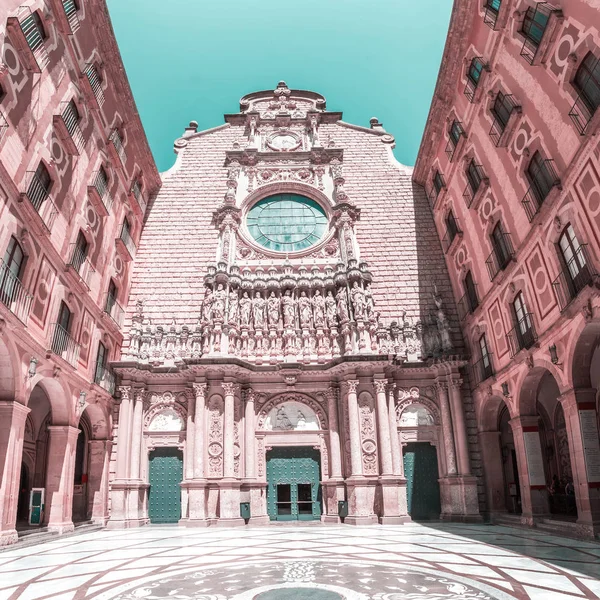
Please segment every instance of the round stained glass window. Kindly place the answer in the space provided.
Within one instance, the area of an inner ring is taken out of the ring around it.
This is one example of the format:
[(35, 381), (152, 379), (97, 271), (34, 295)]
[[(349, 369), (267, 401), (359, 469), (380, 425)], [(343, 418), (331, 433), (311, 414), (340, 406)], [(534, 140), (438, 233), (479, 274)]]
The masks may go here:
[(280, 252), (295, 252), (311, 247), (321, 240), (328, 228), (328, 220), (325, 212), (319, 204), (313, 200), (297, 194), (278, 194), (263, 199), (258, 202), (249, 210), (246, 220), (247, 226), (250, 234), (257, 243), (267, 249)]

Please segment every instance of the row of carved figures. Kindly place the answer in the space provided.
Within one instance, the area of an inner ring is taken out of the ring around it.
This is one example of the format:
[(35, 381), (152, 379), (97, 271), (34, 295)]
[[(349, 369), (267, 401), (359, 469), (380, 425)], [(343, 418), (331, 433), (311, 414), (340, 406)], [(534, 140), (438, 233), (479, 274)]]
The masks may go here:
[(256, 330), (279, 329), (333, 329), (351, 320), (370, 322), (377, 321), (370, 284), (364, 287), (355, 281), (350, 289), (344, 286), (338, 288), (335, 294), (331, 288), (324, 293), (317, 289), (313, 291), (312, 296), (304, 290), (299, 291), (288, 289), (280, 296), (273, 291), (267, 293), (267, 298), (258, 290), (251, 292), (245, 290), (240, 293), (239, 289), (233, 288), (228, 291), (222, 283), (217, 284), (215, 291), (207, 286), (203, 303), (201, 320), (204, 325), (213, 324), (226, 324), (231, 327), (252, 328)]

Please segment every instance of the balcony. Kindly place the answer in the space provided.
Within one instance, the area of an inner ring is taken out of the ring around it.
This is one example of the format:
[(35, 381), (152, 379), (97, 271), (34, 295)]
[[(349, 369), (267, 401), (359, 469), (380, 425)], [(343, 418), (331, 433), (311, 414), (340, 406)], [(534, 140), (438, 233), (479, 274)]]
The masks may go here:
[(587, 245), (581, 245), (567, 265), (562, 269), (559, 275), (552, 284), (553, 289), (561, 312), (570, 304), (585, 287), (592, 284), (596, 274), (589, 257)]
[(507, 341), (509, 346), (511, 359), (521, 350), (530, 348), (536, 343), (538, 338), (533, 321), (533, 313), (527, 313), (522, 319), (518, 321), (516, 325), (507, 335)]
[(50, 198), (50, 190), (46, 188), (44, 184), (37, 175), (36, 172), (31, 171), (26, 173), (26, 192), (22, 193), (19, 200), (23, 208), (27, 215), (29, 224), (37, 235), (50, 235), (53, 226), (58, 214), (58, 210)]
[(476, 310), (479, 305), (479, 302), (476, 289), (476, 284), (473, 284), (473, 293), (469, 294), (468, 292), (464, 294), (458, 302), (457, 307), (459, 318), (462, 322), (467, 316), (467, 315), (471, 314)]
[(119, 304), (113, 296), (107, 293), (105, 298), (104, 305), (103, 314), (108, 315), (112, 320), (119, 328), (123, 325), (124, 315), (124, 311), (123, 307)]
[(9, 127), (8, 122), (5, 117), (3, 113), (0, 112), (0, 142), (1, 142)]
[(454, 138), (451, 132), (450, 137), (446, 146), (445, 151), (449, 161), (452, 162), (456, 154), (457, 150), (460, 145), (461, 141), (466, 135), (463, 128), (461, 123), (455, 120), (450, 130), (454, 132)]
[(79, 116), (72, 102), (60, 102), (60, 113), (53, 116), (53, 123), (56, 133), (67, 153), (71, 155), (79, 155), (84, 148), (85, 142), (79, 123)]
[(124, 226), (122, 226), (120, 237), (116, 239), (116, 244), (117, 250), (123, 259), (127, 261), (131, 261), (135, 256), (136, 252), (136, 248), (135, 244), (132, 239), (129, 230)]
[(498, 18), (501, 2), (500, 0), (487, 0), (484, 9), (485, 9), (484, 16), (484, 24), (485, 24), (495, 31)]
[(10, 270), (1, 258), (0, 261), (0, 302), (5, 306), (26, 326), (28, 319), (30, 313), (33, 297), (16, 276)]
[(501, 100), (495, 102), (492, 112), (494, 119), (489, 134), (492, 141), (496, 147), (505, 147), (508, 145), (510, 136), (515, 129), (517, 118), (523, 110), (512, 94), (505, 95), (503, 94)]
[(522, 203), (529, 221), (531, 222), (540, 209), (544, 201), (554, 187), (560, 186), (560, 180), (554, 168), (554, 161), (550, 159), (546, 159), (542, 163), (533, 180), (532, 180), (529, 188), (522, 201)]
[(489, 186), (489, 181), (481, 165), (474, 164), (468, 167), (467, 176), (468, 182), (464, 190), (463, 195), (467, 208), (477, 208), (486, 190)]
[(569, 115), (574, 123), (580, 135), (586, 135), (588, 127), (594, 115), (597, 111), (598, 107), (593, 105), (584, 95), (580, 94), (577, 98), (569, 113)]
[(519, 33), (524, 37), (524, 42), (520, 54), (530, 65), (539, 64), (543, 57), (551, 42), (558, 20), (562, 18), (562, 11), (547, 2), (537, 2), (535, 8), (531, 7), (526, 10), (523, 22)]
[(124, 147), (122, 141), (122, 139), (117, 129), (114, 129), (111, 133), (108, 140), (108, 151), (112, 154), (114, 162), (121, 162), (124, 166), (126, 162), (126, 155)]
[(450, 227), (446, 227), (446, 232), (442, 240), (442, 246), (445, 253), (452, 253), (455, 249), (458, 244), (458, 240), (462, 239), (463, 233), (459, 225), (458, 220), (455, 219), (455, 224), (454, 228)]
[(147, 204), (142, 192), (140, 185), (138, 181), (134, 181), (131, 188), (130, 194), (131, 204), (134, 211), (139, 216), (143, 217), (145, 215)]
[(104, 104), (105, 98), (102, 86), (102, 82), (96, 66), (94, 63), (87, 63), (83, 70), (83, 75), (79, 78), (81, 85), (81, 87), (86, 97), (88, 104), (92, 107), (97, 106), (99, 109)]
[(77, 7), (75, 0), (62, 0), (63, 10), (69, 24), (70, 31), (69, 33), (73, 34), (77, 32), (80, 26)]
[(486, 357), (481, 359), (472, 365), (472, 371), (473, 387), (475, 388), (487, 379), (491, 377), (495, 374), (493, 369), (492, 362), (493, 354), (489, 353)]
[(88, 187), (88, 195), (92, 204), (99, 215), (104, 217), (108, 215), (113, 203), (113, 199), (109, 193), (106, 175), (104, 172), (99, 170), (93, 176), (93, 184)]
[(74, 367), (76, 367), (78, 363), (80, 351), (80, 346), (59, 323), (51, 323), (49, 331), (49, 352), (53, 353), (60, 357)]
[(18, 8), (17, 15), (7, 19), (7, 30), (11, 40), (14, 44), (21, 60), (27, 70), (37, 73), (41, 73), (49, 63), (49, 58), (44, 39), (33, 14), (28, 6), (22, 6)]
[(486, 260), (486, 265), (490, 279), (490, 281), (493, 281), (500, 271), (504, 270), (510, 263), (514, 257), (514, 250), (511, 239), (510, 234), (506, 233), (502, 233), (497, 237), (499, 238), (495, 244), (493, 244), (493, 250)]
[(70, 244), (69, 254), (70, 258), (66, 267), (77, 275), (77, 280), (85, 286), (84, 291), (90, 290), (91, 285), (91, 281), (95, 271), (87, 255), (87, 251), (85, 251), (75, 243)]
[(109, 394), (113, 395), (115, 391), (115, 375), (110, 369), (103, 365), (97, 362), (95, 369), (94, 378), (94, 383), (106, 390)]

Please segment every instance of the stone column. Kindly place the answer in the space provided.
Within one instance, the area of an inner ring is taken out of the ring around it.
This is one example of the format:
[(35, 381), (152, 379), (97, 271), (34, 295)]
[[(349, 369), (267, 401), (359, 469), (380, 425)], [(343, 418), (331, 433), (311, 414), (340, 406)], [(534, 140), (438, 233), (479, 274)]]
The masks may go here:
[(359, 383), (358, 380), (350, 380), (345, 382), (347, 390), (347, 405), (349, 421), (349, 430), (351, 457), (351, 477), (363, 476), (362, 463), (362, 455), (360, 433), (360, 424), (357, 395), (356, 391)]
[(394, 474), (399, 476), (404, 477), (403, 458), (398, 435), (398, 428), (395, 401), (395, 384), (391, 383), (388, 387), (388, 424), (389, 424), (392, 453), (393, 470)]
[(597, 412), (596, 407), (596, 389), (571, 389), (558, 398), (564, 410), (575, 493), (577, 506), (579, 531), (592, 538), (600, 532), (600, 478), (597, 465), (594, 464), (594, 459), (597, 455), (599, 443)]
[(342, 466), (338, 418), (337, 390), (331, 386), (327, 391), (329, 430), (330, 452), (330, 477), (333, 479), (342, 479)]
[(189, 426), (189, 418), (187, 437), (192, 440), (191, 449), (188, 449), (192, 477), (185, 484), (188, 491), (188, 516), (186, 526), (209, 526), (209, 521), (207, 517), (207, 482), (205, 478), (205, 444), (204, 440), (205, 432), (205, 407), (207, 387), (207, 383), (193, 383), (194, 396), (193, 423)]
[(219, 482), (220, 492), (220, 516), (217, 525), (244, 525), (244, 521), (240, 516), (240, 495), (241, 481), (235, 479), (234, 450), (235, 437), (234, 433), (235, 421), (235, 395), (236, 385), (232, 382), (224, 382), (222, 386), (224, 393), (224, 427), (223, 452), (224, 478)]
[(90, 467), (88, 477), (88, 512), (91, 516), (91, 520), (96, 524), (104, 526), (108, 520), (109, 467), (112, 444), (112, 440), (90, 440), (88, 445), (89, 451), (89, 463)]
[(444, 446), (446, 461), (446, 471), (448, 476), (455, 476), (457, 472), (455, 451), (454, 447), (453, 432), (448, 400), (448, 392), (446, 382), (437, 382), (438, 397), (441, 415)]
[(480, 447), (481, 451), (488, 508), (491, 515), (507, 512), (507, 507), (505, 493), (503, 463), (501, 451), (501, 431), (485, 431), (478, 434)]
[(195, 396), (193, 399), (190, 393), (187, 397), (188, 408), (187, 413), (186, 428), (185, 451), (185, 470), (184, 481), (188, 481), (194, 478), (195, 449)]
[(454, 438), (457, 451), (458, 467), (458, 474), (465, 476), (470, 475), (470, 463), (467, 432), (461, 395), (461, 390), (462, 380), (458, 378), (449, 378), (448, 383), (450, 404), (452, 419)]
[(253, 479), (256, 477), (255, 466), (255, 395), (252, 389), (245, 390), (245, 401), (244, 430), (245, 438), (244, 442), (245, 448), (245, 475), (246, 479)]
[(391, 442), (388, 418), (388, 412), (386, 398), (386, 393), (387, 381), (384, 379), (374, 379), (374, 384), (376, 391), (376, 406), (378, 423), (379, 445), (379, 450), (381, 462), (381, 474), (384, 476), (393, 474), (393, 468)]
[(535, 521), (544, 517), (549, 513), (548, 497), (545, 476), (543, 468), (543, 458), (539, 433), (538, 415), (514, 417), (509, 422), (513, 432), (519, 475), (522, 508), (521, 523), (529, 525), (533, 525)]
[(135, 390), (133, 412), (133, 418), (131, 432), (131, 454), (130, 458), (131, 462), (130, 479), (140, 480), (140, 470), (141, 450), (143, 430), (143, 411), (144, 389)]
[(26, 419), (30, 409), (15, 401), (0, 401), (0, 547), (17, 542), (16, 522), (20, 487), (20, 478), (24, 435)]
[(77, 437), (80, 433), (78, 428), (66, 425), (64, 426), (49, 426), (48, 454), (46, 480), (46, 497), (45, 501), (46, 511), (45, 521), (49, 530), (61, 533), (73, 531), (72, 510), (74, 479), (74, 468)]
[(128, 470), (127, 466), (129, 463), (128, 446), (130, 435), (130, 418), (132, 410), (131, 403), (131, 386), (122, 386), (119, 388), (121, 399), (119, 411), (119, 416), (117, 438), (116, 480), (126, 479)]

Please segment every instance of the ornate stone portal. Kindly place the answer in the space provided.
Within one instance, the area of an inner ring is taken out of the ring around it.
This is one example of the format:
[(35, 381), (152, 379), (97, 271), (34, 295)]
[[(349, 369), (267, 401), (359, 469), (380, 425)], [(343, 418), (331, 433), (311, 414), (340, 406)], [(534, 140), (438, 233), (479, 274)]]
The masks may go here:
[[(124, 457), (133, 450), (127, 440), (140, 438), (141, 468), (119, 472), (113, 487), (123, 509), (111, 518), (113, 527), (144, 523), (153, 491), (146, 493), (148, 453), (160, 446), (175, 446), (183, 451), (184, 479), (181, 485), (181, 522), (188, 525), (241, 524), (240, 502), (250, 504), (250, 523), (268, 523), (266, 496), (267, 460), (269, 449), (308, 447), (319, 451), (323, 522), (340, 522), (340, 502), (348, 502), (347, 523), (400, 523), (409, 520), (401, 445), (411, 438), (437, 446), (443, 518), (478, 519), (477, 480), (472, 477), (461, 394), (454, 386), (464, 362), (452, 329), (455, 312), (440, 290), (449, 290), (442, 260), (435, 246), (423, 258), (417, 246), (397, 260), (410, 260), (405, 269), (395, 269), (385, 249), (376, 250), (372, 232), (384, 217), (364, 195), (367, 172), (355, 154), (373, 145), (371, 164), (390, 180), (390, 137), (383, 130), (354, 128), (340, 122), (341, 114), (326, 111), (324, 99), (316, 93), (292, 91), (282, 82), (273, 92), (261, 92), (242, 98), (240, 114), (226, 115), (230, 128), (209, 135), (223, 145), (219, 160), (207, 163), (215, 174), (215, 186), (224, 185), (222, 203), (202, 206), (213, 215), (210, 227), (198, 233), (214, 240), (207, 263), (191, 263), (188, 272), (204, 278), (197, 294), (186, 294), (170, 296), (159, 277), (151, 295), (133, 288), (129, 334), (118, 369), (123, 384), (117, 425), (118, 451)], [(176, 144), (179, 154), (200, 160), (205, 136), (190, 129)], [(413, 236), (414, 216), (401, 207), (387, 229), (399, 236)], [(153, 205), (158, 213), (172, 201), (167, 183)], [(185, 163), (169, 177), (193, 179), (193, 168)], [(418, 262), (433, 259), (439, 266), (420, 275)], [(400, 176), (392, 185), (393, 193), (410, 194)], [(365, 246), (377, 264), (373, 272), (362, 256)], [(136, 394), (142, 401), (132, 407), (128, 390), (144, 387)], [(161, 267), (151, 261), (140, 266), (146, 275)], [(203, 192), (196, 192), (190, 202), (202, 202)], [(186, 309), (182, 297), (196, 306), (195, 310)], [(412, 223), (408, 229), (393, 229), (405, 222)], [(144, 406), (144, 418), (134, 416)]]

